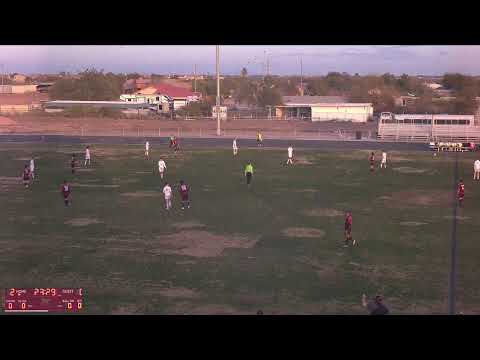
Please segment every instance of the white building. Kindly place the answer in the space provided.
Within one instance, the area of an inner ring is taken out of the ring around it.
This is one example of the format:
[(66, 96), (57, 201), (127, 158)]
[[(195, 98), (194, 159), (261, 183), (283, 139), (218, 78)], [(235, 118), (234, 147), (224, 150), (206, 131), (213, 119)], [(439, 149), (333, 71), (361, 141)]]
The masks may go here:
[(283, 105), (275, 107), (275, 116), (279, 119), (302, 119), (314, 121), (329, 121), (336, 120), (340, 121), (367, 122), (373, 115), (373, 105), (370, 103), (353, 103), (347, 102), (345, 98), (336, 96), (283, 96)]
[(471, 141), (478, 142), (480, 138), (480, 126), (475, 126), (474, 115), (431, 114), (402, 114), (382, 113), (378, 125), (378, 137), (382, 140), (407, 141)]

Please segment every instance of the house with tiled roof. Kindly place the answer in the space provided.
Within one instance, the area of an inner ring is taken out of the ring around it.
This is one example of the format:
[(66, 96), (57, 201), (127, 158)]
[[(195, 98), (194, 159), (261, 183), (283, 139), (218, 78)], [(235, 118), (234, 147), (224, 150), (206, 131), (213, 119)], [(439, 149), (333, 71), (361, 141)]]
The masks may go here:
[(191, 102), (199, 101), (201, 97), (201, 93), (196, 93), (182, 87), (175, 86), (168, 84), (154, 84), (156, 85), (151, 85), (139, 90), (133, 94), (124, 94), (120, 96), (120, 100), (131, 102), (144, 102), (153, 105), (158, 105), (161, 112), (166, 112), (166, 109), (171, 110), (177, 110)]

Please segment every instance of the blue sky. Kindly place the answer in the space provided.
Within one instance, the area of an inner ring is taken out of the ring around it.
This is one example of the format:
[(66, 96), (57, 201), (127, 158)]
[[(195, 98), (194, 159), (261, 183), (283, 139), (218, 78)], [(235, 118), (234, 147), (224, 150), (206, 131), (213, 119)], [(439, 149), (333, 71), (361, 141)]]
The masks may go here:
[[(282, 75), (300, 73), (300, 56), (302, 59), (304, 75), (321, 75), (333, 71), (364, 74), (381, 74), (387, 72), (398, 74), (402, 73), (435, 75), (447, 72), (458, 72), (475, 75), (480, 74), (480, 46), (350, 46), (346, 45), (336, 46), (221, 46), (221, 71), (225, 74), (238, 74), (244, 65), (250, 74), (259, 74), (263, 72), (263, 64), (266, 51), (270, 59), (270, 73)], [(194, 64), (197, 64), (197, 73), (215, 73), (215, 46), (152, 46), (35, 46), (0, 46), (0, 62), (5, 72), (35, 73), (74, 72), (90, 67), (116, 72), (161, 73), (193, 73)]]

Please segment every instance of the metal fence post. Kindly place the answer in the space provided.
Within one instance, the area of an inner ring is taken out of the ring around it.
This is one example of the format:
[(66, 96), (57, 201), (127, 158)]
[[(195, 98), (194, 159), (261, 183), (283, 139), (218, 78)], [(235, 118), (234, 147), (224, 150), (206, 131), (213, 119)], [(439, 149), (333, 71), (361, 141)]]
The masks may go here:
[(137, 137), (141, 136), (140, 135), (140, 130), (141, 129), (137, 128)]
[(122, 138), (125, 134), (124, 133), (124, 128), (122, 128)]
[(180, 129), (181, 128), (177, 127), (177, 136), (180, 137)]
[(160, 128), (158, 128), (158, 137), (162, 136), (161, 135)]

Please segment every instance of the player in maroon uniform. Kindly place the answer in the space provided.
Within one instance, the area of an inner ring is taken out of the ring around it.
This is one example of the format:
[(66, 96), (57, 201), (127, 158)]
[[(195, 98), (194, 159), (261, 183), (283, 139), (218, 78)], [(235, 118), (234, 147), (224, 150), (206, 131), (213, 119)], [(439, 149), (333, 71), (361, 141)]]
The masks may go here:
[(372, 152), (369, 158), (370, 164), (370, 171), (373, 172), (374, 172), (375, 168), (375, 159), (374, 152)]
[(187, 184), (186, 185), (182, 179), (180, 182), (179, 190), (181, 197), (182, 208), (180, 209), (184, 210), (186, 208), (184, 207), (190, 208), (189, 195), (190, 188), (189, 187)]
[(460, 179), (457, 189), (457, 195), (458, 199), (459, 205), (461, 208), (463, 203), (465, 192), (465, 186), (463, 182), (463, 179)]
[(70, 198), (71, 190), (70, 186), (67, 181), (65, 179), (61, 187), (61, 191), (64, 199), (65, 205), (65, 206), (69, 206), (70, 202)]
[(75, 173), (76, 161), (75, 155), (76, 154), (72, 153), (71, 164), (71, 171), (73, 175)]
[(177, 137), (174, 137), (173, 144), (174, 153), (175, 151), (176, 153), (179, 149), (179, 142)]
[(352, 239), (352, 215), (350, 211), (348, 211), (346, 212), (345, 223), (345, 243), (344, 247), (348, 247), (348, 246), (349, 241), (353, 241), (352, 242), (353, 247), (356, 243), (356, 241)]
[(23, 183), (26, 189), (27, 188), (28, 188), (30, 184), (31, 178), (30, 170), (28, 166), (29, 165), (25, 165), (24, 170), (22, 175)]

